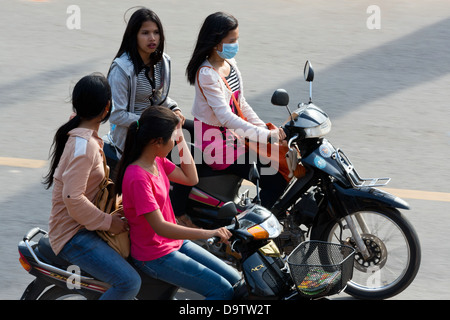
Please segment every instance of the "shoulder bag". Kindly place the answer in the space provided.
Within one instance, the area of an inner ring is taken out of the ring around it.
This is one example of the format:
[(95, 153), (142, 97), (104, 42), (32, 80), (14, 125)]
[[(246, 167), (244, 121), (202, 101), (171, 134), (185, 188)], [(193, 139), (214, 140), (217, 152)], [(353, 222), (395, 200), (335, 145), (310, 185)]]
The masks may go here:
[[(109, 167), (107, 166), (104, 153), (102, 151), (105, 176), (99, 186), (99, 190), (95, 198), (94, 203), (99, 209), (108, 214), (115, 215), (119, 214), (123, 215), (123, 208), (121, 196), (118, 196), (114, 191), (114, 182), (109, 177)], [(104, 240), (125, 259), (130, 255), (130, 246), (129, 231), (126, 231), (119, 234), (113, 234), (107, 231), (101, 230), (96, 230), (97, 234)]]

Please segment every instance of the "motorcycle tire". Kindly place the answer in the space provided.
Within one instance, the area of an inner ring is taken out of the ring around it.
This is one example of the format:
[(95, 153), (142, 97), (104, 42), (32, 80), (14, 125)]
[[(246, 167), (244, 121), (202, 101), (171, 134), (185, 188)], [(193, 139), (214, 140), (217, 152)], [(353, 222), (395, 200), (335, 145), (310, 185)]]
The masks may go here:
[[(408, 287), (414, 279), (420, 267), (421, 251), (418, 235), (411, 224), (397, 209), (385, 207), (374, 207), (372, 208), (363, 208), (350, 214), (370, 254), (370, 258), (364, 259), (357, 249), (345, 220), (335, 221), (330, 222), (323, 230), (322, 234), (315, 240), (338, 243), (353, 246), (356, 250), (352, 280), (348, 282), (345, 292), (353, 297), (361, 299), (386, 299), (397, 295)], [(361, 223), (363, 219), (366, 224), (366, 230), (362, 232)]]
[(38, 299), (39, 300), (97, 300), (99, 296), (94, 294), (90, 295), (86, 293), (82, 294), (76, 291), (62, 288), (57, 286), (53, 286), (43, 293)]

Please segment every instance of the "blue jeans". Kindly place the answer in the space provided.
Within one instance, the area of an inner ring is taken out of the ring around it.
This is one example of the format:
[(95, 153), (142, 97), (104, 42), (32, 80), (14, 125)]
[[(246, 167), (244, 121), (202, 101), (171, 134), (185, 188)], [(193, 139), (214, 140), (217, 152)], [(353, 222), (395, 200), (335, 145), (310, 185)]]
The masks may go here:
[(215, 256), (196, 244), (186, 239), (180, 249), (157, 259), (149, 261), (140, 261), (133, 258), (133, 261), (137, 267), (139, 269), (150, 276), (203, 295), (207, 300), (229, 300), (233, 298), (234, 291), (233, 287), (241, 278), (238, 272), (233, 268)]
[(100, 298), (102, 300), (130, 300), (135, 298), (139, 291), (141, 284), (141, 279), (137, 271), (123, 258), (93, 231), (82, 229), (66, 244), (58, 255), (67, 261), (77, 266), (97, 279), (112, 285)]

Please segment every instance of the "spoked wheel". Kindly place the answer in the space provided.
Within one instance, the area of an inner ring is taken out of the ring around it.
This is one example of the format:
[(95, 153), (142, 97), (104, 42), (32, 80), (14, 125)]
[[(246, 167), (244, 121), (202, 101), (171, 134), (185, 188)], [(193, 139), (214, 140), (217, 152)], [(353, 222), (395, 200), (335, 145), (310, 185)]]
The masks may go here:
[(421, 254), (419, 239), (412, 225), (395, 209), (379, 207), (357, 211), (350, 215), (368, 252), (366, 256), (358, 249), (356, 241), (351, 232), (346, 220), (342, 219), (338, 223), (333, 222), (327, 227), (319, 240), (349, 245), (356, 249), (353, 277), (346, 288), (345, 292), (355, 297), (363, 299), (385, 299), (397, 295), (409, 286), (414, 279), (420, 266)]

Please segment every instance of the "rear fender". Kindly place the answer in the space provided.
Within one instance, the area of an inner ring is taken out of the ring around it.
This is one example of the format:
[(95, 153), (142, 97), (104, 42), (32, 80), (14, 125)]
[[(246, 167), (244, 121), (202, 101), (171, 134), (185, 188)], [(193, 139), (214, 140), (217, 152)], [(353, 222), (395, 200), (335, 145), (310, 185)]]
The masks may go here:
[(46, 288), (52, 285), (52, 284), (48, 282), (38, 278), (37, 278), (31, 282), (27, 287), (21, 297), (20, 300), (37, 300), (39, 296), (43, 293)]

